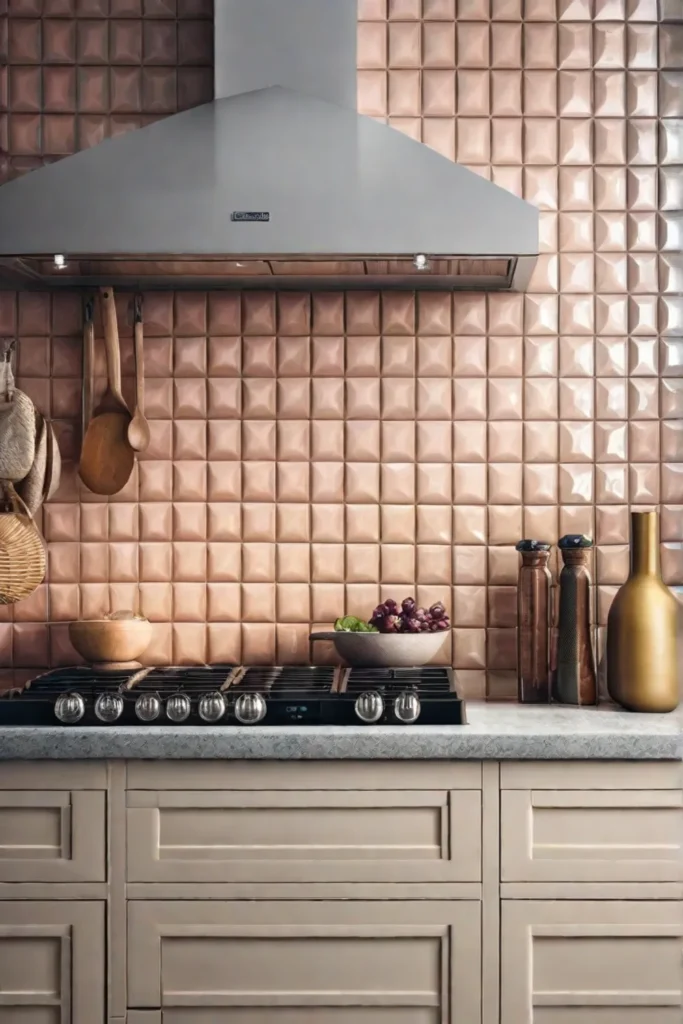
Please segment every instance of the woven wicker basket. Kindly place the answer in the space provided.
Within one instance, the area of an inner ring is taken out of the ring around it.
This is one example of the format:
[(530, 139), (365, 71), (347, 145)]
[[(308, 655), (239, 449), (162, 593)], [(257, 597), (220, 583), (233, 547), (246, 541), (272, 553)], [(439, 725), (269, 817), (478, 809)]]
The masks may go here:
[(28, 509), (11, 484), (4, 483), (4, 494), (0, 500), (0, 571), (0, 605), (16, 603), (32, 594), (44, 579), (46, 567), (46, 555), (42, 538)]

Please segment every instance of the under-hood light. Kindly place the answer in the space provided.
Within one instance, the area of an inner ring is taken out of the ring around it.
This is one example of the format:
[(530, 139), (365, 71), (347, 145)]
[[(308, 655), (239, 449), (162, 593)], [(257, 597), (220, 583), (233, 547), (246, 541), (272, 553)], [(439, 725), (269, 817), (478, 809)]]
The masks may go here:
[(57, 270), (63, 270), (67, 268), (67, 263), (66, 256), (62, 254), (54, 254), (54, 265)]
[(430, 263), (426, 255), (422, 254), (418, 254), (414, 257), (413, 264), (417, 271), (430, 271)]

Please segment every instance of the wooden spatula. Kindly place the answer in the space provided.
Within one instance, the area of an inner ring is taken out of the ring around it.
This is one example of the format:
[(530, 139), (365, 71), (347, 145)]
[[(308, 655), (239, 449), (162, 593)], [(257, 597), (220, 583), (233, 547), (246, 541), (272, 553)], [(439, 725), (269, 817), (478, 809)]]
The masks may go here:
[(134, 310), (134, 344), (136, 387), (136, 403), (133, 417), (128, 427), (128, 439), (131, 446), (137, 452), (145, 451), (149, 445), (151, 437), (149, 424), (144, 414), (144, 363), (143, 340), (142, 299), (139, 295), (135, 297)]
[(108, 287), (100, 289), (103, 317), (108, 380), (107, 388), (89, 423), (83, 441), (79, 474), (84, 483), (95, 493), (105, 495), (115, 494), (124, 487), (132, 472), (134, 461), (134, 452), (128, 440), (128, 426), (131, 420), (131, 416), (122, 394), (119, 340), (113, 289)]

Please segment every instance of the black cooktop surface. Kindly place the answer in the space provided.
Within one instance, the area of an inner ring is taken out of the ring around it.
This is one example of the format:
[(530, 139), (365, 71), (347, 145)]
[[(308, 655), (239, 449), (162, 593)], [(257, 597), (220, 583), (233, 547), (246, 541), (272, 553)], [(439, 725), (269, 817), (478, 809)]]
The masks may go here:
[(61, 723), (66, 726), (139, 725), (252, 725), (465, 724), (465, 704), (458, 695), (453, 670), (445, 667), (403, 668), (342, 668), (330, 666), (211, 666), (128, 669), (104, 672), (87, 666), (55, 669), (38, 676), (22, 690), (10, 691), (0, 697), (0, 725), (49, 725)]

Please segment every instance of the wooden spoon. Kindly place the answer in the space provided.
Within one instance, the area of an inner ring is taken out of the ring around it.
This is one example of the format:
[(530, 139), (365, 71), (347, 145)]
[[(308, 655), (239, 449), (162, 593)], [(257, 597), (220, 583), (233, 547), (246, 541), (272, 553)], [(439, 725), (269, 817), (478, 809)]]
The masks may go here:
[(119, 340), (113, 290), (107, 287), (100, 289), (103, 314), (105, 346), (108, 378), (107, 388), (88, 425), (82, 447), (79, 475), (85, 484), (95, 493), (105, 495), (115, 494), (125, 486), (132, 472), (134, 461), (134, 453), (128, 441), (128, 428), (131, 416), (122, 394)]
[(47, 455), (45, 481), (43, 500), (44, 502), (53, 497), (59, 486), (61, 478), (61, 454), (52, 422), (46, 421), (47, 431)]
[(139, 453), (148, 449), (151, 437), (149, 424), (144, 414), (144, 371), (142, 301), (140, 296), (136, 296), (134, 311), (134, 340), (136, 383), (136, 404), (133, 417), (128, 426), (128, 441), (132, 448)]

